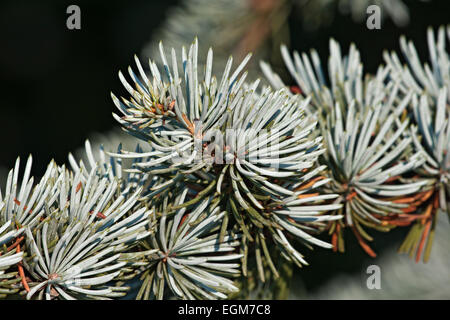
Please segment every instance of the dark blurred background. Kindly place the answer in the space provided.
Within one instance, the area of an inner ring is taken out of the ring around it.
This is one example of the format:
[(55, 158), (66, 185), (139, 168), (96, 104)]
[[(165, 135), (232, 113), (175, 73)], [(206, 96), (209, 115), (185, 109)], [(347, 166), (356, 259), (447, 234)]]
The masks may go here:
[[(108, 131), (116, 124), (111, 115), (114, 106), (110, 97), (110, 91), (122, 93), (122, 86), (117, 77), (118, 70), (126, 70), (127, 66), (133, 62), (133, 55), (138, 54), (145, 43), (151, 40), (152, 31), (163, 21), (168, 7), (178, 2), (174, 0), (154, 1), (67, 1), (63, 0), (53, 1), (14, 0), (0, 2), (0, 55), (1, 119), (0, 132), (2, 139), (0, 155), (0, 165), (8, 168), (12, 167), (17, 156), (24, 158), (31, 152), (34, 158), (34, 175), (41, 175), (49, 161), (53, 158), (59, 163), (66, 161), (68, 152), (78, 148), (91, 133)], [(73, 3), (81, 7), (81, 30), (69, 30), (66, 26), (66, 8)]]
[[(0, 120), (0, 167), (11, 168), (18, 155), (24, 160), (30, 152), (34, 157), (33, 174), (39, 176), (53, 157), (60, 164), (66, 161), (68, 153), (82, 146), (85, 139), (95, 132), (106, 132), (117, 126), (111, 115), (114, 106), (110, 98), (111, 91), (120, 95), (126, 94), (117, 76), (118, 70), (125, 70), (133, 61), (133, 54), (139, 54), (145, 45), (152, 41), (159, 41), (154, 33), (167, 17), (168, 10), (180, 2), (175, 0), (153, 1), (136, 0), (132, 1), (51, 1), (13, 0), (0, 2)], [(410, 24), (406, 27), (399, 27), (389, 19), (384, 19), (381, 30), (368, 31), (364, 22), (356, 23), (349, 15), (337, 14), (329, 24), (312, 31), (305, 31), (301, 16), (293, 11), (288, 20), (292, 48), (303, 52), (316, 47), (322, 59), (327, 59), (329, 38), (333, 37), (340, 42), (345, 53), (351, 41), (355, 43), (360, 51), (366, 72), (375, 72), (382, 59), (382, 50), (399, 50), (398, 39), (402, 33), (414, 42), (421, 58), (427, 58), (426, 28), (432, 25), (435, 29), (440, 25), (449, 23), (450, 1), (446, 0), (426, 2), (405, 0), (410, 12)], [(371, 263), (356, 243), (350, 242), (347, 249), (351, 254), (337, 255), (329, 251), (319, 249), (308, 255), (308, 261), (315, 267), (302, 270), (301, 276), (306, 290), (311, 290), (325, 282), (337, 272), (353, 272)], [(396, 243), (405, 236), (406, 230), (398, 230), (385, 235), (376, 235), (374, 249), (381, 253), (389, 244)], [(76, 3), (81, 9), (81, 30), (67, 30), (66, 25), (66, 7)], [(193, 39), (186, 39), (187, 44)]]

